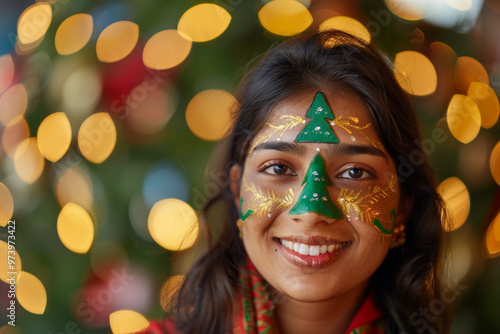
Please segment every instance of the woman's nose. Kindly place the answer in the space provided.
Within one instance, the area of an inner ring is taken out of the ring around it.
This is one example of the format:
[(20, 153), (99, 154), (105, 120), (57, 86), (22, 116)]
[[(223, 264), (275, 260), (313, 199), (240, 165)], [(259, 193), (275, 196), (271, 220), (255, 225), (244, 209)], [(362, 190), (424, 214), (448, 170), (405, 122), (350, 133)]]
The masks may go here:
[(296, 222), (304, 224), (307, 226), (312, 227), (316, 225), (323, 224), (331, 224), (338, 220), (338, 218), (327, 217), (319, 214), (315, 212), (309, 211), (310, 212), (306, 212), (299, 214), (292, 214), (292, 220)]

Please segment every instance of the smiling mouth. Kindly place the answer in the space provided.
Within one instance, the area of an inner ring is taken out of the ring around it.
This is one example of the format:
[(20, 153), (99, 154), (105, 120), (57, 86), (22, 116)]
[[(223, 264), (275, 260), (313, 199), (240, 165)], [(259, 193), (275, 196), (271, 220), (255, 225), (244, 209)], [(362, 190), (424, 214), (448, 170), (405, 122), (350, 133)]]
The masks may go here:
[(351, 241), (343, 242), (324, 241), (308, 242), (309, 244), (302, 242), (278, 238), (274, 238), (282, 255), (291, 263), (300, 267), (317, 268), (322, 268), (334, 262), (343, 252), (347, 248), (353, 243)]

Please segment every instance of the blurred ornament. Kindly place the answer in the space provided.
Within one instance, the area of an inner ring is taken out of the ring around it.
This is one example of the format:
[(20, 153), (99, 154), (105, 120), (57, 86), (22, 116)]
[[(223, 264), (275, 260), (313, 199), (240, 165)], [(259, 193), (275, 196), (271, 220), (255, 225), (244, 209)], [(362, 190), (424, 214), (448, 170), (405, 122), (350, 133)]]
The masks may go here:
[(210, 141), (217, 141), (227, 136), (231, 125), (232, 114), (236, 111), (238, 104), (235, 98), (229, 93), (223, 90), (218, 90), (210, 89), (201, 92), (191, 99), (186, 110), (186, 121), (191, 131), (199, 138)]
[(20, 256), (17, 250), (13, 250), (16, 252), (13, 254), (8, 252), (11, 251), (15, 248), (15, 244), (10, 247), (6, 241), (0, 240), (0, 280), (10, 285), (12, 282), (7, 281), (12, 275), (12, 273), (17, 273), (15, 274), (16, 278), (22, 269), (22, 264)]
[(6, 226), (13, 214), (14, 210), (14, 203), (12, 195), (9, 190), (4, 184), (0, 182), (0, 226)]
[(469, 87), (467, 95), (474, 100), (480, 111), (481, 117), (481, 126), (487, 129), (492, 128), (497, 122), (499, 117), (500, 111), (500, 107), (498, 97), (494, 90), (488, 85), (484, 83), (480, 82), (472, 82)]
[(177, 30), (164, 30), (155, 34), (149, 39), (144, 47), (143, 54), (143, 62), (148, 67), (155, 70), (164, 70), (172, 68), (178, 65), (184, 61), (190, 53), (192, 42), (183, 37)]
[(115, 146), (117, 137), (116, 128), (109, 114), (104, 112), (100, 112), (92, 115), (85, 120), (81, 126), (78, 133), (78, 146), (83, 156), (88, 160), (94, 163), (99, 164), (106, 160), (112, 152)]
[(469, 90), (470, 85), (474, 82), (481, 82), (489, 86), (489, 78), (487, 73), (485, 69), (481, 63), (475, 59), (470, 57), (459, 57), (456, 62), (455, 66), (454, 73), (455, 82), (457, 87), (461, 93), (466, 94)]
[(165, 199), (156, 203), (151, 210), (148, 219), (148, 229), (155, 242), (166, 249), (174, 251), (179, 251), (192, 247), (198, 236), (199, 225), (197, 216), (193, 209), (186, 203), (177, 199)]
[(424, 96), (429, 95), (435, 92), (437, 85), (437, 75), (435, 67), (429, 59), (422, 54), (415, 51), (404, 51), (397, 54), (394, 61), (394, 70), (396, 79), (402, 88), (408, 93), (417, 96)]
[(443, 226), (444, 230), (448, 232), (454, 231), (463, 225), (467, 219), (470, 209), (470, 197), (467, 188), (463, 182), (456, 177), (450, 177), (439, 184), (437, 191), (442, 198), (446, 206), (447, 212), (447, 216), (449, 219), (450, 226), (446, 225)]
[(461, 94), (455, 94), (451, 100), (448, 107), (446, 119), (450, 130), (454, 137), (462, 143), (466, 144), (474, 140), (480, 131), (481, 123), (481, 115), (478, 107), (471, 98)]
[(143, 316), (135, 311), (129, 310), (121, 310), (112, 313), (109, 318), (111, 330), (113, 334), (127, 334), (139, 332), (144, 330), (149, 327), (149, 323), (147, 319)]
[(20, 179), (29, 184), (31, 184), (38, 180), (42, 173), (44, 168), (44, 159), (38, 148), (37, 139), (32, 137), (24, 140), (17, 147), (14, 154), (13, 160), (16, 173)]
[(259, 11), (258, 14), (259, 20), (264, 28), (274, 34), (282, 36), (291, 36), (296, 35), (306, 30), (310, 26), (313, 21), (312, 15), (306, 7), (298, 1), (292, 0), (273, 0), (264, 5)]
[(182, 36), (194, 42), (204, 42), (212, 40), (221, 35), (227, 28), (231, 20), (231, 15), (223, 8), (217, 5), (209, 3), (203, 3), (189, 8), (182, 16), (179, 21), (177, 29)]
[(24, 309), (32, 313), (37, 314), (42, 314), (45, 312), (47, 301), (47, 294), (45, 288), (42, 283), (38, 278), (31, 274), (23, 270), (22, 272), (18, 274), (16, 286), (16, 296), (19, 303)]
[(116, 62), (124, 58), (130, 54), (136, 46), (139, 36), (139, 26), (135, 23), (128, 21), (119, 21), (110, 25), (103, 30), (97, 40), (96, 47), (96, 51), (97, 57), (100, 61), (108, 63), (112, 62)]
[(14, 77), (15, 72), (15, 68), (13, 60), (11, 55), (9, 54), (5, 54), (1, 56), (0, 57), (0, 94), (4, 92), (10, 85)]
[(344, 16), (336, 16), (326, 20), (320, 24), (319, 31), (334, 29), (344, 31), (357, 37), (363, 40), (367, 43), (370, 43), (371, 37), (370, 33), (363, 24), (356, 20), (350, 17)]
[(64, 112), (57, 112), (51, 114), (44, 119), (38, 128), (37, 137), (37, 144), (42, 155), (49, 161), (56, 162), (64, 156), (68, 150), (71, 143), (72, 134), (71, 131), (71, 126), (67, 117)]
[(25, 114), (28, 104), (28, 96), (25, 88), (23, 84), (20, 83), (12, 86), (3, 93), (0, 97), (0, 120), (1, 124), (6, 125), (13, 119), (17, 116)]
[(55, 42), (56, 51), (61, 55), (67, 55), (75, 53), (82, 49), (88, 42), (92, 36), (93, 26), (93, 20), (91, 15), (83, 13), (76, 14), (69, 17), (62, 22), (58, 28), (55, 35)]
[(17, 26), (18, 38), (22, 44), (28, 44), (33, 43), (43, 38), (49, 27), (52, 20), (52, 10), (50, 5), (43, 2), (39, 2), (30, 6), (20, 15)]
[(93, 186), (90, 177), (79, 167), (73, 166), (65, 169), (56, 181), (55, 192), (57, 200), (61, 208), (70, 203), (76, 204), (88, 211), (90, 211), (93, 203)]
[(57, 220), (57, 232), (62, 243), (70, 250), (76, 253), (84, 254), (88, 252), (94, 240), (94, 225), (87, 211), (81, 207), (73, 203), (67, 203), (62, 209)]

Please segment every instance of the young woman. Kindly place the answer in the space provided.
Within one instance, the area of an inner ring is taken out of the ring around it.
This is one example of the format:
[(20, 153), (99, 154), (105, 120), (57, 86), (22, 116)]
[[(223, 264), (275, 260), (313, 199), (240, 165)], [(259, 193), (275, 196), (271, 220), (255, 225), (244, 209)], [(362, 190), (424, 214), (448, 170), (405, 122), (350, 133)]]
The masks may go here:
[[(448, 327), (447, 314), (415, 317), (441, 294), (440, 269), (443, 205), (437, 193), (433, 173), (422, 150), (417, 118), (408, 98), (395, 80), (390, 62), (375, 48), (352, 36), (338, 31), (328, 31), (289, 40), (269, 51), (244, 79), (237, 96), (239, 104), (222, 163), (229, 176), (229, 183), (206, 207), (221, 201), (226, 211), (221, 234), (187, 274), (168, 321), (150, 326), (150, 332), (215, 333), (445, 333)], [(423, 162), (417, 166), (408, 164), (410, 154), (419, 154)]]

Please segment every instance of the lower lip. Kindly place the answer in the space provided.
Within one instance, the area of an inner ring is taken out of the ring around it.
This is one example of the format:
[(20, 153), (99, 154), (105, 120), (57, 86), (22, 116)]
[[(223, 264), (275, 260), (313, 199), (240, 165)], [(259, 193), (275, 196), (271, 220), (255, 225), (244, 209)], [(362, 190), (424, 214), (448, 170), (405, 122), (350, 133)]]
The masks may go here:
[(278, 239), (274, 239), (281, 253), (288, 261), (295, 265), (300, 267), (317, 268), (323, 268), (333, 263), (351, 244), (348, 244), (343, 248), (337, 251), (324, 253), (317, 256), (304, 255), (294, 251), (282, 245)]

